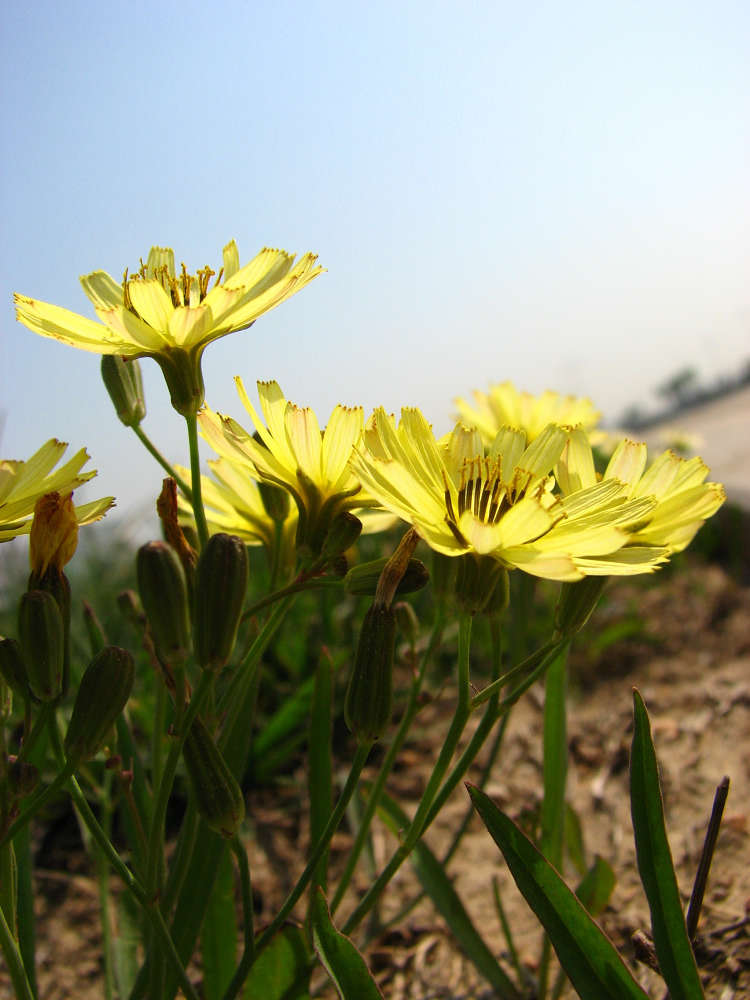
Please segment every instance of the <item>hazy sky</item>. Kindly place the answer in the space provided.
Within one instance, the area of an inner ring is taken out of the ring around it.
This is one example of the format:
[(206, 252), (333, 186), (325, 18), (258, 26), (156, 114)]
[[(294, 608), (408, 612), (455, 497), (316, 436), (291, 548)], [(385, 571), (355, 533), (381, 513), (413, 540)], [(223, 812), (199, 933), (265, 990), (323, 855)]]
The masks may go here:
[[(290, 399), (314, 406), (323, 425), (334, 403), (422, 407), (440, 432), (448, 428), (453, 397), (507, 378), (534, 392), (548, 387), (591, 396), (610, 419), (686, 363), (707, 377), (735, 369), (750, 353), (750, 61), (750, 5), (739, 2), (375, 3), (72, 3), (7, 6), (0, 57), (3, 148), (0, 353), (1, 456), (24, 459), (51, 435), (88, 448), (101, 474), (88, 496), (115, 493), (122, 513), (139, 510), (159, 488), (161, 471), (116, 419), (100, 382), (97, 357), (39, 338), (13, 320), (13, 290), (92, 315), (77, 278), (100, 267), (118, 278), (155, 244), (171, 245), (190, 270), (219, 263), (223, 244), (236, 237), (243, 263), (265, 244), (318, 253), (328, 272), (252, 328), (209, 346), (204, 363), (209, 405), (244, 419), (231, 377), (278, 379)], [(144, 361), (149, 416), (143, 427), (175, 461), (186, 461), (182, 420), (172, 413), (155, 364)]]

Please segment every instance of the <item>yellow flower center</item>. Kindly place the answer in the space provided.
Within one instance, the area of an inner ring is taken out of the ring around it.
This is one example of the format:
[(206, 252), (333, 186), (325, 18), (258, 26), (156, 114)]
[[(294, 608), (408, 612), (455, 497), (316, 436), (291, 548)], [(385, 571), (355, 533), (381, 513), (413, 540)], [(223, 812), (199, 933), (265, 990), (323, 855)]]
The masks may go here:
[(136, 281), (157, 279), (170, 297), (175, 308), (187, 305), (192, 306), (199, 305), (208, 294), (211, 278), (216, 276), (214, 287), (220, 283), (223, 275), (223, 266), (218, 273), (208, 266), (201, 268), (193, 275), (188, 273), (185, 263), (181, 263), (181, 273), (177, 276), (172, 275), (166, 264), (156, 268), (148, 268), (141, 258), (139, 270), (130, 276), (126, 268), (123, 277), (123, 288), (124, 306), (137, 315), (129, 294), (129, 285)]

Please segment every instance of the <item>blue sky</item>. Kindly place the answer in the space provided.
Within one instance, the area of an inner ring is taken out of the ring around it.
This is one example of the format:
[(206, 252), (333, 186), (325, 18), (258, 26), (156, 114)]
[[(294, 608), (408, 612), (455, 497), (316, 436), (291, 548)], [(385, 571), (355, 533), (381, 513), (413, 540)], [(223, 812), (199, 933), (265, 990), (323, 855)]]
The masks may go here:
[[(1, 455), (23, 459), (51, 435), (89, 449), (100, 475), (88, 495), (116, 494), (121, 516), (142, 515), (159, 489), (160, 471), (114, 415), (99, 379), (97, 357), (37, 337), (13, 320), (13, 290), (92, 315), (76, 278), (100, 267), (118, 277), (154, 244), (171, 245), (190, 269), (219, 262), (222, 245), (236, 237), (243, 262), (265, 244), (318, 253), (328, 272), (249, 330), (211, 345), (204, 358), (208, 403), (242, 418), (231, 377), (278, 379), (290, 399), (314, 406), (323, 424), (334, 403), (422, 407), (441, 432), (449, 427), (453, 397), (509, 378), (533, 392), (549, 388), (591, 396), (610, 420), (680, 367), (693, 364), (708, 378), (737, 368), (750, 354), (750, 206), (747, 183), (750, 154), (750, 9), (745, 2), (684, 3), (218, 3), (12, 5), (4, 14), (0, 77), (4, 97), (0, 341)], [(171, 410), (155, 364), (143, 362), (149, 412), (144, 427), (173, 460), (185, 462), (183, 423)]]

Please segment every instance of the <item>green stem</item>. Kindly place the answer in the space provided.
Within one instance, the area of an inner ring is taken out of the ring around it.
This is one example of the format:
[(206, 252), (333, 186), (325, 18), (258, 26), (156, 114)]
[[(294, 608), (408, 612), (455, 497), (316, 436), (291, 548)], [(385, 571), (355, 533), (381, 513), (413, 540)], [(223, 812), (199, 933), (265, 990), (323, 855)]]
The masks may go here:
[(237, 860), (239, 870), (243, 915), (243, 955), (248, 954), (252, 960), (255, 947), (254, 930), (254, 922), (251, 879), (247, 853), (238, 836), (234, 836), (229, 845)]
[[(71, 776), (69, 780), (69, 791), (83, 822), (107, 859), (122, 880), (124, 884), (144, 910), (164, 952), (172, 965), (173, 969), (188, 1000), (199, 1000), (198, 994), (194, 990), (180, 959), (158, 906), (158, 901), (150, 898), (145, 890), (122, 860), (94, 815), (75, 777)], [(49, 730), (55, 754), (59, 761), (64, 762), (62, 742), (57, 726), (57, 721), (53, 716), (50, 722)]]
[(351, 769), (346, 782), (328, 822), (319, 840), (311, 853), (306, 867), (276, 916), (271, 923), (260, 935), (256, 943), (255, 954), (246, 961), (244, 957), (229, 988), (225, 994), (223, 1000), (233, 1000), (253, 962), (268, 945), (291, 911), (310, 881), (324, 852), (328, 847), (357, 785), (371, 748), (372, 743), (360, 743), (357, 747)]
[(308, 590), (323, 589), (340, 589), (342, 585), (341, 579), (328, 577), (313, 577), (309, 578), (298, 579), (261, 599), (249, 606), (243, 613), (241, 621), (245, 621), (261, 610), (271, 605), (284, 597)]
[(184, 715), (180, 731), (174, 738), (169, 750), (159, 785), (151, 821), (149, 840), (149, 852), (146, 881), (147, 889), (150, 896), (156, 896), (159, 888), (159, 875), (163, 854), (164, 822), (168, 803), (171, 793), (177, 767), (186, 737), (195, 718), (199, 712), (202, 704), (211, 687), (212, 677), (208, 671), (203, 671), (201, 675), (198, 685)]
[(353, 845), (330, 905), (330, 910), (332, 917), (338, 908), (349, 885), (370, 829), (371, 823), (396, 758), (403, 745), (419, 707), (419, 696), (428, 665), (441, 640), (444, 622), (444, 611), (440, 609), (435, 620), (428, 645), (422, 658), (419, 668), (412, 681), (405, 710), (395, 735), (388, 749), (378, 774), (367, 796), (364, 810)]
[(557, 640), (551, 639), (505, 674), (499, 677), (488, 685), (471, 700), (471, 709), (473, 710), (495, 695), (519, 674), (532, 670), (549, 655), (552, 650), (557, 650), (564, 644), (565, 640)]
[(43, 805), (63, 788), (73, 772), (74, 766), (67, 762), (49, 786), (38, 792), (30, 798), (26, 807), (19, 817), (14, 821), (0, 839), (0, 848), (15, 837), (18, 832), (24, 828)]
[(132, 428), (136, 435), (147, 450), (167, 474), (174, 479), (183, 495), (192, 503), (192, 491), (185, 481), (179, 476), (175, 470), (154, 445), (139, 425)]
[(27, 760), (35, 746), (40, 736), (44, 731), (48, 721), (49, 715), (52, 710), (49, 703), (45, 703), (35, 721), (30, 731), (24, 740), (18, 755), (19, 761)]
[(18, 945), (6, 921), (4, 914), (0, 906), (0, 942), (17, 1000), (35, 1000), (35, 996), (28, 981)]
[(471, 632), (472, 618), (463, 614), (459, 621), (458, 673), (458, 693), (456, 709), (450, 728), (416, 813), (405, 835), (402, 843), (395, 852), (381, 874), (362, 899), (343, 927), (343, 933), (350, 934), (374, 906), (382, 892), (408, 856), (422, 835), (433, 802), (470, 714), (470, 684), (469, 673)]
[[(543, 771), (544, 795), (542, 804), (540, 849), (548, 861), (558, 870), (562, 869), (564, 833), (565, 794), (567, 771), (567, 742), (566, 709), (567, 675), (566, 667), (568, 643), (565, 643), (548, 668), (545, 687)], [(551, 941), (546, 933), (543, 939), (539, 967), (537, 996), (541, 1000), (545, 1000), (547, 995), (551, 954)]]
[(200, 550), (205, 547), (209, 536), (203, 503), (197, 425), (197, 417), (195, 413), (185, 415), (188, 432), (192, 489), (192, 503), (198, 536)]

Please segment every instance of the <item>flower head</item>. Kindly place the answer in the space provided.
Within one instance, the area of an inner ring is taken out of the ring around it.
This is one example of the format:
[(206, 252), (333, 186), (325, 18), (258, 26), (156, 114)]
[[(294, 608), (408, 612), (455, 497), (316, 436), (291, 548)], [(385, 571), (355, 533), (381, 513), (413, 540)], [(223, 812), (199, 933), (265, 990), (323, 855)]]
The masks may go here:
[[(617, 551), (628, 542), (627, 527), (642, 518), (654, 505), (652, 498), (625, 499), (622, 483), (596, 484), (563, 498), (556, 495), (552, 470), (561, 456), (570, 431), (551, 423), (530, 443), (524, 430), (506, 427), (500, 431), (486, 452), (479, 429), (457, 425), (451, 434), (437, 443), (428, 423), (418, 409), (403, 409), (399, 425), (380, 408), (374, 413), (350, 465), (364, 488), (382, 504), (412, 525), (435, 551), (451, 556), (491, 556), (502, 565), (552, 579), (576, 580), (591, 572), (588, 561)], [(665, 554), (654, 547), (641, 553), (638, 572), (652, 568)]]
[(255, 427), (255, 435), (248, 432), (237, 421), (204, 408), (198, 416), (203, 436), (219, 455), (252, 476), (284, 488), (295, 500), (299, 517), (297, 542), (316, 554), (320, 553), (327, 532), (337, 514), (373, 504), (362, 491), (358, 480), (349, 467), (349, 460), (362, 432), (364, 421), (362, 407), (335, 406), (325, 430), (321, 431), (317, 418), (311, 408), (301, 408), (286, 400), (276, 381), (257, 383), (262, 415), (254, 408), (239, 377), (235, 379), (240, 397)]
[[(631, 499), (650, 497), (654, 502), (653, 509), (637, 524), (630, 529), (629, 547), (643, 545), (664, 547), (671, 554), (686, 548), (706, 519), (715, 513), (725, 500), (725, 492), (720, 483), (704, 482), (710, 470), (699, 457), (685, 459), (668, 450), (662, 453), (649, 466), (646, 444), (623, 439), (615, 450), (603, 475), (603, 483), (616, 481), (623, 484), (624, 495)], [(572, 433), (558, 468), (558, 476), (563, 492), (580, 489), (596, 482), (591, 446), (584, 432), (578, 428)]]
[(63, 308), (15, 294), (17, 318), (35, 332), (96, 354), (115, 354), (130, 358), (153, 357), (161, 366), (176, 409), (182, 413), (195, 413), (203, 401), (204, 392), (200, 366), (201, 353), (211, 341), (250, 326), (258, 317), (290, 297), (321, 272), (314, 255), (307, 253), (295, 264), (293, 255), (281, 250), (265, 248), (241, 268), (236, 243), (232, 240), (223, 250), (223, 265), (217, 274), (209, 266), (189, 275), (184, 264), (178, 274), (172, 248), (152, 247), (145, 263), (119, 283), (102, 270), (81, 277), (83, 290), (93, 304), (99, 323)]
[[(80, 471), (89, 458), (85, 449), (81, 449), (67, 463), (54, 470), (68, 446), (62, 442), (52, 439), (47, 442), (26, 461), (0, 460), (0, 543), (30, 531), (35, 507), (38, 501), (47, 494), (57, 493), (64, 496), (96, 475), (96, 470)], [(112, 496), (74, 507), (76, 521), (80, 525), (99, 520), (114, 503)]]
[(513, 427), (523, 430), (529, 443), (539, 436), (550, 423), (565, 426), (580, 425), (588, 430), (595, 428), (600, 416), (589, 399), (562, 395), (549, 390), (539, 396), (519, 391), (510, 381), (490, 386), (488, 394), (478, 390), (473, 391), (474, 404), (461, 398), (454, 400), (462, 421), (478, 429), (485, 445), (490, 445), (502, 427)]

